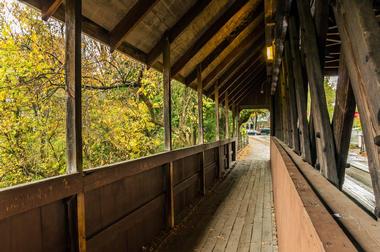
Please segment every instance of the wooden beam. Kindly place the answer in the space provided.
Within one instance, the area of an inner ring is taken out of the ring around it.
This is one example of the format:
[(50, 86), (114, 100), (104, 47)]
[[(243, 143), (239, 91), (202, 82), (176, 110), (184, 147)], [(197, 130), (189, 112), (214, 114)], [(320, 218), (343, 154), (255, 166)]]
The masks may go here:
[(225, 139), (228, 139), (229, 137), (229, 100), (227, 92), (225, 95), (225, 106), (224, 110), (225, 122)]
[(246, 75), (244, 79), (243, 79), (234, 86), (229, 92), (230, 96), (232, 93), (232, 95), (236, 93), (240, 89), (245, 86), (246, 83), (255, 80), (259, 74), (261, 74), (264, 69), (263, 70), (264, 63), (263, 63), (259, 65), (254, 69), (254, 70)]
[(215, 86), (214, 98), (215, 106), (215, 119), (216, 123), (215, 127), (216, 127), (215, 133), (216, 135), (216, 139), (214, 140), (219, 141), (220, 139), (220, 133), (219, 116), (219, 95), (218, 86)]
[(369, 170), (372, 181), (376, 204), (375, 215), (380, 218), (380, 140), (380, 101), (379, 97), (380, 91), (380, 51), (377, 49), (380, 44), (380, 29), (373, 11), (371, 1), (347, 0), (336, 0), (333, 9), (342, 42), (342, 47), (348, 72), (360, 115), (368, 158)]
[(289, 106), (288, 99), (287, 95), (286, 78), (284, 70), (284, 62), (283, 60), (280, 69), (281, 69), (279, 75), (279, 83), (280, 95), (281, 109), (282, 107), (281, 113), (283, 116), (282, 115), (283, 135), (283, 142), (289, 146), (290, 147), (292, 146), (291, 142), (289, 138), (290, 127), (289, 122)]
[[(170, 59), (170, 44), (168, 38), (166, 38), (163, 48), (163, 78), (164, 100), (164, 145), (166, 151), (172, 151), (172, 136), (171, 113), (171, 82)], [(170, 228), (174, 227), (175, 223), (174, 214), (174, 190), (173, 177), (174, 171), (173, 162), (170, 162), (164, 166), (166, 190), (165, 207), (166, 211), (167, 223), (168, 227)]]
[(66, 36), (65, 59), (66, 79), (65, 77), (66, 85), (66, 134), (67, 156), (67, 172), (70, 173), (82, 172), (83, 168), (82, 145), (82, 125), (81, 102), (81, 0), (77, 1), (73, 0), (68, 0), (66, 4), (65, 12)]
[(112, 51), (116, 49), (121, 45), (123, 40), (128, 34), (149, 12), (159, 1), (157, 0), (138, 0), (134, 5), (109, 34), (110, 38), (110, 45)]
[(165, 134), (164, 132), (165, 138), (164, 139), (165, 146), (165, 150), (168, 151), (172, 150), (172, 142), (171, 127), (172, 129), (171, 122), (171, 82), (170, 59), (170, 46), (168, 38), (167, 39), (166, 37), (165, 42), (163, 49), (163, 66), (164, 64), (163, 72), (163, 76), (164, 98), (164, 128)]
[(204, 79), (204, 89), (207, 90), (214, 84), (213, 80), (218, 78), (230, 64), (232, 64), (246, 52), (247, 48), (251, 47), (254, 44), (260, 39), (263, 38), (264, 34), (262, 30), (257, 31), (259, 32), (254, 32), (249, 35), (235, 48), (224, 58), (222, 62), (215, 67)]
[(63, 2), (63, 0), (45, 0), (47, 1), (43, 1), (42, 8), (42, 18), (45, 22), (46, 21), (56, 12)]
[(255, 71), (255, 69), (260, 68), (260, 67), (264, 62), (263, 57), (261, 57), (261, 53), (259, 52), (260, 53), (254, 55), (244, 63), (242, 61), (242, 64), (235, 73), (231, 75), (226, 78), (226, 82), (219, 87), (221, 91), (219, 95), (223, 95), (226, 92), (232, 88), (236, 87), (236, 83), (238, 83), (243, 80), (248, 76), (250, 75), (250, 73)]
[(336, 92), (336, 97), (334, 110), (332, 122), (332, 126), (334, 135), (336, 155), (337, 168), (339, 181), (339, 187), (341, 190), (343, 185), (345, 176), (345, 171), (350, 142), (353, 123), (356, 104), (355, 99), (348, 74), (343, 52), (340, 56), (340, 64), (338, 82)]
[[(201, 62), (202, 69), (206, 69), (240, 34), (253, 22), (255, 23), (254, 29), (260, 24), (262, 23), (264, 16), (262, 13), (263, 6), (263, 2), (260, 2), (254, 9), (254, 10), (247, 14), (235, 28), (235, 29), (228, 34), (221, 43), (218, 44), (211, 53), (208, 54)], [(195, 68), (186, 78), (186, 83), (188, 84), (192, 83), (195, 79), (197, 75), (197, 71)]]
[(246, 82), (246, 83), (240, 90), (231, 96), (231, 102), (236, 103), (240, 103), (242, 96), (244, 96), (248, 91), (251, 87), (251, 89), (256, 88), (258, 83), (260, 83), (265, 80), (266, 76), (264, 76), (263, 74), (258, 76), (254, 79)]
[(285, 61), (284, 59), (285, 68), (287, 75), (288, 96), (289, 98), (290, 119), (291, 133), (291, 137), (294, 151), (298, 154), (300, 154), (300, 145), (298, 129), (297, 125), (298, 119), (296, 100), (295, 85), (295, 83), (292, 66), (292, 61), (290, 49), (289, 40), (288, 40), (286, 41), (285, 42)]
[(183, 54), (173, 65), (171, 70), (174, 77), (187, 63), (214, 35), (242, 8), (243, 8), (248, 1), (246, 0), (240, 0), (242, 1), (237, 1), (229, 8), (227, 10), (220, 18), (211, 25), (208, 29), (204, 31), (200, 38), (189, 48)]
[(266, 76), (265, 77), (263, 76), (258, 82), (253, 84), (254, 85), (248, 85), (248, 86), (240, 95), (235, 97), (233, 101), (234, 102), (239, 104), (240, 103), (251, 93), (257, 88), (257, 86), (260, 82), (265, 80)]
[(245, 66), (251, 62), (255, 60), (255, 58), (259, 57), (259, 54), (262, 52), (263, 44), (259, 45), (261, 46), (254, 46), (248, 49), (238, 58), (226, 69), (218, 79), (218, 82), (219, 88), (223, 87), (229, 79), (237, 73), (242, 65)]
[(322, 71), (324, 66), (325, 50), (326, 41), (327, 37), (328, 25), (329, 16), (330, 0), (315, 0), (314, 19), (314, 20), (317, 36), (319, 52), (321, 63)]
[(332, 132), (330, 125), (329, 115), (327, 110), (327, 106), (323, 83), (323, 78), (322, 74), (317, 41), (316, 33), (312, 17), (310, 11), (309, 3), (306, 1), (297, 1), (298, 14), (300, 19), (300, 24), (304, 37), (302, 45), (305, 56), (306, 67), (310, 89), (311, 98), (311, 102), (313, 109), (313, 119), (316, 130), (316, 136), (317, 150), (321, 173), (337, 187), (339, 184), (337, 174), (335, 158), (335, 150)]
[(162, 52), (162, 48), (166, 35), (169, 39), (169, 42), (172, 43), (188, 26), (197, 16), (199, 16), (206, 7), (211, 1), (212, 0), (197, 0), (195, 4), (190, 8), (172, 28), (168, 31), (166, 33), (160, 40), (150, 51), (148, 54), (147, 59), (147, 63), (148, 65), (152, 65), (157, 59), (161, 53)]
[[(66, 0), (65, 9), (65, 22), (66, 28), (65, 47), (66, 91), (66, 141), (68, 174), (69, 173), (83, 172), (82, 130), (81, 92), (81, 22), (82, 0)], [(77, 230), (78, 246), (77, 250), (82, 252), (86, 251), (86, 235), (84, 193), (80, 191), (76, 196), (76, 208)]]
[(203, 120), (203, 86), (201, 72), (201, 66), (198, 66), (197, 85), (198, 103), (198, 134), (199, 144), (203, 144), (204, 143), (204, 139)]

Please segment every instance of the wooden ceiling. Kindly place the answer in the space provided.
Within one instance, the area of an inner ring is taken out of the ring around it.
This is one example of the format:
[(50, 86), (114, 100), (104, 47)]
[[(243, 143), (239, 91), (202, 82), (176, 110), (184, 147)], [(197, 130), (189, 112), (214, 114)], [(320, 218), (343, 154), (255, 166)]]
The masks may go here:
[[(82, 0), (82, 29), (84, 33), (110, 46), (111, 50), (117, 50), (130, 56), (141, 62), (158, 70), (162, 70), (162, 58), (161, 54), (164, 38), (169, 37), (171, 53), (171, 71), (174, 78), (189, 86), (194, 88), (198, 70), (200, 69), (203, 81), (204, 93), (213, 98), (215, 86), (219, 86), (221, 99), (227, 95), (231, 99), (230, 105), (239, 103), (247, 92), (261, 92), (263, 84), (266, 84), (265, 53), (265, 41), (264, 0), (131, 0)], [(20, 0), (41, 11), (45, 21), (51, 16), (64, 21), (64, 0)], [(252, 89), (251, 86), (257, 86), (261, 89)]]

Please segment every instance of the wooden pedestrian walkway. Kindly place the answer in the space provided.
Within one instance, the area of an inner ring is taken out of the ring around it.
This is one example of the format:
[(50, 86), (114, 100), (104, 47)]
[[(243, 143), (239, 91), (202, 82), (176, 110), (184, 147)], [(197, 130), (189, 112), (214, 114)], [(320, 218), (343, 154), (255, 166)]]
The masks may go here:
[(269, 164), (269, 139), (263, 138), (251, 138), (250, 143), (243, 151), (235, 167), (227, 177), (209, 193), (194, 211), (188, 219), (170, 235), (166, 241), (160, 246), (159, 251), (277, 251), (276, 245), (272, 190), (272, 182)]

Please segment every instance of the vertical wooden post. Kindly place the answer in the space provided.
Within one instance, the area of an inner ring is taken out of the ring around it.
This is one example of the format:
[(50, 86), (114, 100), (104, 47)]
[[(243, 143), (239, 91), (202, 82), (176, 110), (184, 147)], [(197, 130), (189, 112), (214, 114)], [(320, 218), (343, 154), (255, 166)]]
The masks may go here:
[(280, 97), (281, 109), (282, 129), (282, 136), (283, 140), (286, 144), (291, 146), (291, 144), (289, 140), (289, 133), (288, 116), (289, 118), (288, 108), (287, 95), (285, 79), (284, 67), (284, 63), (282, 61), (281, 68), (279, 81), (280, 83)]
[[(200, 64), (197, 68), (197, 83), (198, 105), (198, 134), (199, 144), (204, 144), (204, 140), (203, 119), (203, 90), (202, 75), (201, 68)], [(206, 194), (206, 190), (205, 169), (204, 156), (205, 154), (203, 150), (200, 154), (200, 183), (202, 196)]]
[(380, 53), (379, 49), (380, 41), (380, 29), (373, 10), (371, 1), (349, 0), (335, 0), (333, 8), (342, 44), (346, 65), (357, 104), (360, 115), (368, 157), (369, 171), (371, 176), (376, 204), (375, 215), (380, 218), (380, 101), (379, 97), (380, 91)]
[(288, 39), (285, 43), (285, 63), (287, 75), (288, 91), (288, 97), (290, 113), (290, 121), (291, 135), (293, 147), (294, 151), (299, 154), (300, 152), (300, 147), (298, 130), (297, 123), (298, 120), (297, 115), (297, 111), (295, 90), (293, 70), (292, 69), (291, 62), (290, 47)]
[[(66, 41), (65, 55), (66, 81), (67, 106), (66, 117), (66, 135), (67, 159), (68, 173), (83, 172), (82, 134), (81, 101), (81, 16), (82, 0), (67, 0), (65, 6)], [(77, 202), (76, 209), (78, 244), (78, 250), (82, 252), (86, 250), (85, 214), (85, 201), (83, 192), (79, 192), (76, 197)]]
[(225, 120), (225, 139), (228, 139), (229, 137), (229, 107), (228, 92), (226, 92), (225, 95), (225, 108), (224, 112)]
[[(163, 76), (164, 98), (164, 131), (165, 136), (164, 143), (166, 151), (171, 151), (172, 149), (171, 119), (171, 75), (170, 68), (171, 70), (170, 57), (170, 44), (169, 39), (167, 36), (164, 41), (163, 52)], [(174, 203), (173, 180), (173, 162), (169, 162), (165, 168), (166, 172), (167, 192), (166, 206), (167, 212), (167, 221), (170, 228), (174, 227)]]
[(66, 57), (65, 61), (66, 73), (66, 91), (67, 97), (66, 126), (67, 159), (68, 173), (82, 172), (82, 129), (81, 106), (81, 1), (69, 0), (65, 6), (66, 40)]
[(316, 136), (317, 150), (321, 173), (330, 181), (338, 187), (339, 184), (336, 167), (335, 154), (335, 150), (332, 131), (331, 129), (323, 83), (323, 78), (321, 68), (316, 33), (308, 1), (297, 1), (297, 5), (303, 37), (302, 45), (305, 56), (305, 60), (311, 95), (311, 102), (313, 109), (313, 119), (316, 130)]
[(232, 104), (232, 125), (233, 123), (232, 128), (232, 137), (236, 137), (236, 108), (235, 104)]
[(275, 136), (275, 126), (276, 128), (275, 121), (275, 109), (276, 111), (275, 104), (275, 95), (273, 95), (275, 94), (271, 95), (270, 106), (270, 127), (271, 131), (270, 135), (273, 136)]
[(335, 143), (337, 168), (339, 181), (339, 187), (341, 190), (344, 182), (346, 163), (349, 150), (350, 140), (352, 129), (353, 123), (356, 104), (354, 95), (351, 86), (344, 58), (344, 54), (345, 53), (341, 52), (340, 57), (338, 81), (336, 93), (336, 97), (334, 110), (332, 122), (332, 126), (333, 130)]
[(214, 94), (215, 100), (214, 98), (215, 104), (215, 123), (216, 121), (215, 129), (216, 141), (219, 141), (220, 139), (220, 133), (219, 116), (219, 89), (217, 84), (215, 86), (215, 90)]
[(204, 139), (203, 120), (203, 99), (202, 101), (203, 95), (203, 86), (201, 72), (201, 67), (199, 66), (197, 70), (197, 84), (198, 104), (198, 134), (199, 144), (203, 144), (204, 143)]
[[(226, 92), (225, 95), (225, 106), (224, 110), (225, 122), (225, 139), (229, 139), (230, 138), (229, 129), (229, 103), (228, 92)], [(227, 146), (227, 157), (226, 155), (227, 161), (227, 169), (231, 168), (231, 143), (229, 143), (225, 146)]]
[(310, 142), (309, 131), (307, 120), (307, 103), (306, 99), (307, 95), (304, 88), (304, 83), (301, 64), (300, 53), (298, 49), (299, 42), (298, 33), (296, 28), (295, 21), (292, 15), (289, 19), (289, 41), (291, 58), (290, 60), (292, 63), (291, 70), (292, 68), (295, 84), (295, 95), (297, 108), (299, 128), (299, 132), (301, 141), (301, 153), (303, 160), (311, 164)]

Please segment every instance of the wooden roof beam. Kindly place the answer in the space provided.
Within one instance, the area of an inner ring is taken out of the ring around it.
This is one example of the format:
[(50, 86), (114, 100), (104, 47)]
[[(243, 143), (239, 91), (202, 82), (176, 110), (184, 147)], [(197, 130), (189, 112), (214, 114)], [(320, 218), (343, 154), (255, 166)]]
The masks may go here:
[(227, 92), (232, 93), (241, 88), (241, 84), (254, 78), (263, 71), (264, 71), (264, 63), (265, 63), (264, 61), (257, 65), (252, 66), (255, 68), (250, 68), (251, 71), (244, 75), (245, 76), (238, 81), (234, 82), (234, 85), (230, 86), (233, 88), (228, 91), (226, 88), (223, 93)]
[[(222, 62), (215, 67), (204, 79), (204, 85), (205, 83), (204, 89), (207, 90), (211, 87), (213, 83), (212, 81), (215, 79), (224, 72), (224, 71), (229, 65), (234, 63), (240, 56), (247, 52), (247, 48), (251, 46), (259, 40), (265, 38), (263, 37), (264, 33), (262, 29), (258, 32), (254, 31), (249, 35), (235, 48), (224, 58)], [(257, 44), (258, 47), (261, 44)]]
[(42, 6), (42, 18), (45, 22), (46, 21), (56, 12), (63, 2), (63, 0), (44, 0)]
[(169, 43), (172, 43), (188, 26), (205, 8), (211, 1), (212, 0), (198, 0), (181, 18), (171, 29), (164, 34), (158, 43), (153, 47), (148, 54), (147, 61), (147, 65), (152, 65), (157, 59), (161, 53), (162, 52), (162, 48), (164, 41), (166, 35), (169, 39)]
[(235, 94), (231, 99), (233, 104), (234, 103), (240, 103), (243, 99), (244, 98), (258, 87), (258, 85), (265, 81), (266, 75), (266, 73), (258, 77), (258, 79), (254, 80), (256, 82), (251, 81), (249, 84), (253, 84), (254, 85), (249, 85), (244, 89), (239, 93), (241, 94)]
[[(239, 83), (239, 88), (232, 91), (232, 90), (226, 93), (223, 97), (228, 93), (228, 96), (231, 101), (232, 101), (232, 98), (236, 98), (236, 95), (239, 94), (245, 90), (246, 90), (249, 85), (263, 74), (262, 72), (257, 73), (257, 72), (250, 74), (248, 79), (245, 80)], [(263, 70), (262, 68), (261, 70)]]
[(235, 74), (240, 68), (241, 65), (245, 65), (247, 62), (252, 61), (257, 57), (259, 57), (259, 55), (262, 51), (262, 49), (264, 45), (264, 41), (263, 40), (260, 46), (258, 46), (254, 45), (241, 54), (239, 58), (232, 63), (223, 73), (219, 79), (218, 77), (219, 81), (218, 84), (219, 88), (223, 87), (229, 78)]
[(247, 4), (248, 0), (239, 0), (232, 4), (232, 6), (225, 11), (222, 16), (217, 19), (211, 26), (211, 27), (204, 31), (200, 38), (189, 48), (185, 52), (173, 65), (171, 70), (174, 77), (181, 69), (182, 69), (208, 41), (221, 29), (222, 29), (225, 24), (240, 10)]
[(128, 12), (122, 19), (114, 28), (110, 33), (110, 45), (112, 51), (118, 48), (127, 34), (135, 27), (158, 2), (158, 0), (139, 0)]
[[(255, 22), (255, 29), (263, 21), (264, 15), (262, 13), (263, 5), (263, 1), (257, 6), (255, 7), (253, 11), (252, 11), (242, 19), (241, 23), (232, 31), (230, 33), (222, 42), (218, 44), (216, 48), (203, 59), (200, 64), (202, 69), (206, 69), (240, 34), (253, 22)], [(197, 74), (197, 67), (186, 77), (186, 84), (188, 85), (193, 82), (196, 78)]]
[(236, 84), (248, 78), (252, 73), (257, 72), (257, 70), (264, 62), (265, 61), (259, 62), (262, 57), (261, 58), (259, 54), (253, 61), (247, 63), (249, 63), (249, 64), (241, 66), (239, 70), (232, 77), (227, 80), (226, 85), (222, 86), (225, 88), (220, 87), (219, 91), (221, 95), (228, 91), (231, 88), (236, 88)]
[(233, 97), (234, 99), (234, 95), (241, 93), (246, 87), (250, 83), (257, 81), (257, 79), (258, 79), (262, 78), (260, 77), (266, 75), (265, 66), (266, 65), (262, 65), (258, 70), (253, 73), (246, 79), (238, 84), (234, 89), (229, 92), (232, 100)]

